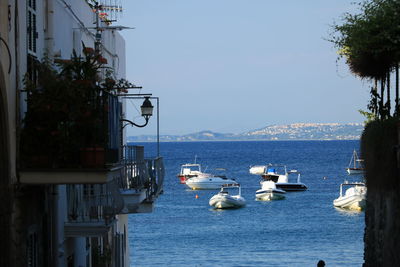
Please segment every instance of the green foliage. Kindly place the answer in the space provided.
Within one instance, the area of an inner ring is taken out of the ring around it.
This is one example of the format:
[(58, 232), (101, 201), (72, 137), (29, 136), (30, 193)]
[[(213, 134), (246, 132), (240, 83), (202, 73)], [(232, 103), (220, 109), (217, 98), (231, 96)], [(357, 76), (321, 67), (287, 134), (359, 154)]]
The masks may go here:
[(98, 267), (107, 267), (111, 266), (112, 254), (112, 253), (111, 249), (107, 247), (102, 250), (100, 246), (96, 247), (94, 247), (92, 251), (92, 257), (93, 263), (92, 261), (93, 266)]
[(395, 63), (399, 61), (400, 35), (400, 20), (398, 19), (400, 14), (400, 5), (398, 0), (373, 0), (371, 1), (365, 1), (360, 4), (360, 14), (353, 15), (348, 13), (344, 14), (343, 19), (343, 24), (339, 25), (337, 24), (333, 26), (334, 34), (332, 34), (330, 41), (334, 43), (335, 47), (339, 50), (339, 57), (345, 57), (346, 61), (353, 73), (362, 78), (381, 79), (394, 67)]
[(364, 122), (364, 124), (366, 124), (373, 121), (377, 119), (377, 117), (374, 113), (361, 110), (358, 110), (360, 114), (364, 116), (367, 119)]
[[(126, 90), (125, 86), (131, 85), (125, 80), (113, 80), (112, 71), (105, 67), (106, 60), (94, 52), (92, 48), (83, 47), (83, 57), (78, 56), (74, 51), (70, 60), (56, 60), (53, 64), (47, 57), (41, 62), (34, 62), (34, 69), (38, 79), (33, 81), (25, 78), (25, 88), (27, 95), (27, 110), (24, 120), (24, 125), (21, 135), (21, 149), (23, 157), (30, 157), (40, 153), (49, 157), (54, 162), (65, 164), (74, 164), (78, 158), (79, 149), (87, 147), (105, 147), (108, 141), (108, 100), (110, 95), (118, 94)], [(101, 72), (105, 72), (103, 79)]]
[[(354, 74), (360, 77), (376, 81), (381, 81), (381, 94), (377, 94), (377, 87), (371, 95), (371, 100), (368, 106), (370, 112), (383, 120), (390, 118), (390, 86), (389, 75), (398, 65), (400, 58), (400, 0), (370, 0), (359, 3), (360, 13), (355, 15), (347, 13), (342, 16), (342, 24), (336, 24), (332, 26), (333, 31), (330, 40), (339, 51), (339, 59), (344, 58), (350, 69)], [(387, 91), (388, 98), (385, 104), (383, 100), (383, 95), (385, 91), (385, 84), (388, 86)], [(397, 106), (394, 110), (398, 110)], [(400, 89), (396, 88), (397, 92)]]

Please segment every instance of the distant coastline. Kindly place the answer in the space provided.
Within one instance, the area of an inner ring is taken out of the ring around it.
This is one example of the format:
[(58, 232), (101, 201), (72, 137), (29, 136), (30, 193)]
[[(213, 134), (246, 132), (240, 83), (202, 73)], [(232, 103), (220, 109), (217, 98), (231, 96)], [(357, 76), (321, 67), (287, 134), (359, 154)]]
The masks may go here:
[[(208, 141), (312, 141), (335, 140), (359, 140), (365, 125), (361, 123), (293, 123), (295, 124), (279, 125), (271, 125), (258, 129), (237, 134), (227, 133), (219, 133), (211, 131), (202, 131), (194, 133), (182, 135), (159, 135), (160, 142), (185, 142)], [(128, 136), (128, 142), (153, 142), (157, 141), (157, 135), (141, 135), (137, 136)]]

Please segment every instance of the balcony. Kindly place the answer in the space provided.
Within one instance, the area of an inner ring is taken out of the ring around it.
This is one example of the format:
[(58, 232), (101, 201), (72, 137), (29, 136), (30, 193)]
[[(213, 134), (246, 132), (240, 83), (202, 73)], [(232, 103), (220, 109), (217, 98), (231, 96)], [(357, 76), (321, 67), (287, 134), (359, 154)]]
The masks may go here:
[(114, 223), (117, 214), (123, 209), (124, 205), (123, 200), (119, 193), (117, 182), (113, 181), (106, 184), (82, 185), (67, 185), (67, 210), (68, 218), (64, 227), (65, 235), (68, 237), (90, 237), (103, 236), (110, 230)]
[(18, 165), (19, 169), (19, 182), (29, 184), (86, 184), (106, 183), (118, 176), (122, 167), (121, 134), (121, 102), (118, 96), (131, 84), (123, 79), (115, 81), (113, 72), (107, 65), (106, 59), (90, 47), (84, 47), (80, 53), (74, 52), (70, 59), (54, 59), (54, 63), (50, 57), (40, 62), (35, 59), (30, 60), (28, 68), (29, 78), (25, 80), (25, 87), (20, 96), (26, 103), (25, 113), (21, 114), (23, 119), (18, 133), (19, 141)]
[(120, 194), (124, 200), (124, 207), (120, 212), (120, 214), (138, 213), (150, 213), (153, 209), (153, 203), (162, 192), (163, 190), (163, 182), (165, 173), (164, 169), (163, 158), (159, 157), (152, 159), (144, 159), (144, 150), (142, 146), (126, 146), (124, 149), (124, 169), (123, 171), (124, 175), (121, 175), (119, 181)]
[[(100, 184), (107, 183), (119, 177), (123, 168), (121, 143), (121, 131), (119, 119), (121, 106), (117, 96), (110, 94), (87, 103), (94, 106), (70, 118), (59, 119), (55, 120), (51, 119), (52, 113), (57, 111), (50, 109), (50, 113), (46, 110), (34, 110), (30, 113), (29, 104), (26, 115), (27, 119), (21, 135), (21, 146), (20, 153), (21, 157), (19, 173), (19, 182), (26, 184)], [(33, 123), (37, 120), (33, 117), (38, 115), (44, 118), (40, 123)], [(67, 110), (76, 110), (70, 106)], [(90, 115), (95, 112), (94, 116)]]

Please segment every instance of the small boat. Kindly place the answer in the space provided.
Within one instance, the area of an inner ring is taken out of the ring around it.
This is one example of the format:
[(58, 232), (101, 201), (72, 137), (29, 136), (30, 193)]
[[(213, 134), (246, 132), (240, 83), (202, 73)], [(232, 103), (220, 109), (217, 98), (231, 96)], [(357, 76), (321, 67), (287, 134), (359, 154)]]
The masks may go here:
[(186, 180), (186, 185), (192, 189), (194, 190), (205, 189), (219, 189), (225, 184), (238, 184), (234, 179), (228, 178), (225, 176), (218, 176), (211, 174), (206, 173), (202, 173), (197, 176), (190, 178)]
[[(244, 207), (246, 205), (246, 201), (241, 195), (241, 188), (239, 184), (224, 184), (221, 188), (220, 192), (211, 197), (209, 201), (209, 205), (217, 209), (231, 209)], [(238, 190), (238, 194), (236, 195), (232, 195), (228, 193), (230, 192), (232, 188), (237, 188)]]
[(254, 166), (251, 166), (249, 170), (250, 174), (259, 175), (261, 175), (265, 173), (266, 165), (258, 165)]
[[(267, 164), (269, 165), (265, 165), (259, 166), (261, 165), (250, 167), (249, 173), (259, 175), (265, 180), (270, 180), (274, 182), (277, 188), (281, 189), (285, 191), (302, 191), (307, 190), (307, 186), (301, 182), (300, 173), (296, 170), (287, 171), (286, 165)], [(297, 174), (297, 180), (294, 182), (289, 182), (289, 178), (290, 174)]]
[(346, 169), (349, 175), (353, 175), (362, 174), (364, 173), (364, 169), (363, 164), (362, 166), (364, 160), (359, 158), (355, 149), (353, 152), (353, 154), (349, 163), (349, 165)]
[(185, 184), (187, 179), (198, 176), (198, 175), (203, 174), (204, 174), (201, 170), (201, 165), (196, 163), (190, 163), (192, 164), (187, 163), (189, 164), (183, 164), (181, 167), (180, 173), (176, 176), (179, 178), (181, 184)]
[(285, 191), (281, 189), (277, 188), (275, 182), (274, 182), (270, 180), (264, 180), (260, 182), (261, 186), (261, 189), (257, 190), (255, 195), (257, 200), (262, 200), (266, 201), (275, 200), (280, 200), (285, 198)]
[[(357, 210), (361, 211), (365, 208), (367, 188), (366, 189), (365, 183), (359, 182), (350, 183), (346, 181), (340, 185), (339, 197), (333, 201), (333, 206), (344, 209)], [(348, 187), (345, 191), (343, 190)], [(344, 191), (344, 195), (343, 192)]]

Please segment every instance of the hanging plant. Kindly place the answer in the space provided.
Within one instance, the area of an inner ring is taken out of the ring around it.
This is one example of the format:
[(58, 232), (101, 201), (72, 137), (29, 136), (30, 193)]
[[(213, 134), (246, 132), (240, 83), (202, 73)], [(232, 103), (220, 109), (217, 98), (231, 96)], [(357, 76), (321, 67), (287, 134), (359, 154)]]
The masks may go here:
[[(360, 4), (361, 13), (354, 15), (346, 13), (343, 18), (343, 24), (333, 26), (333, 33), (330, 40), (339, 51), (339, 59), (344, 57), (352, 73), (363, 79), (368, 79), (373, 81), (377, 80), (381, 81), (381, 87), (380, 101), (378, 107), (380, 118), (383, 119), (390, 117), (390, 87), (387, 88), (387, 100), (384, 104), (384, 84), (389, 85), (389, 75), (392, 70), (397, 68), (400, 58), (400, 20), (398, 19), (400, 15), (400, 6), (396, 0), (373, 0), (371, 1), (365, 1)], [(395, 110), (399, 109), (396, 106)]]
[(57, 166), (79, 165), (79, 151), (83, 148), (92, 147), (100, 147), (104, 149), (108, 143), (109, 133), (108, 125), (109, 107), (108, 103), (110, 98), (122, 92), (126, 92), (126, 88), (133, 85), (127, 81), (114, 79), (112, 70), (106, 67), (104, 58), (96, 54), (92, 48), (84, 47), (83, 52), (83, 57), (78, 56), (74, 51), (70, 60), (57, 60), (52, 65), (48, 59), (36, 63), (38, 81), (34, 82), (25, 79), (25, 89), (27, 93), (27, 111), (23, 122), (24, 126), (21, 135), (21, 155), (27, 159), (40, 153), (52, 160), (48, 165)]

